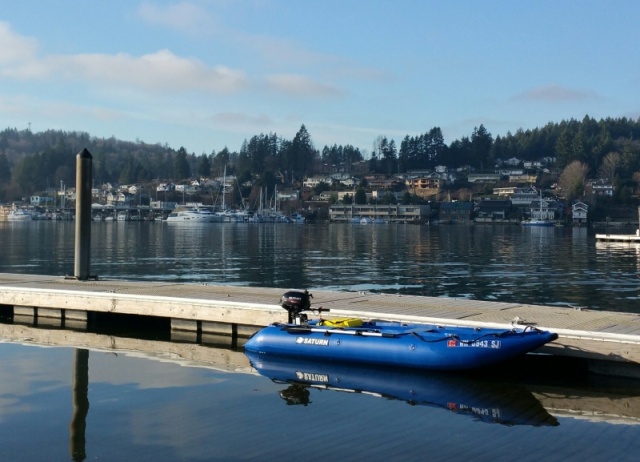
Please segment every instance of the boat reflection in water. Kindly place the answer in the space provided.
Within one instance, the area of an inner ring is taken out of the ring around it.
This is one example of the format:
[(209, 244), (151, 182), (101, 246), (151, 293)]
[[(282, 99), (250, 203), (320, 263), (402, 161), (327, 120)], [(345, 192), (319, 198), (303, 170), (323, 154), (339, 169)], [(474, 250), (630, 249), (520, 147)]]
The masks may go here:
[(478, 421), (507, 425), (556, 426), (559, 422), (548, 413), (530, 391), (515, 383), (496, 383), (463, 375), (450, 374), (439, 372), (419, 372), (414, 370), (356, 366), (352, 364), (308, 361), (245, 352), (253, 367), (263, 376), (288, 386), (279, 392), (288, 405), (308, 405), (312, 403), (311, 394), (313, 390), (329, 390), (361, 393), (382, 398), (402, 400), (411, 405), (421, 405), (444, 409), (472, 417)]

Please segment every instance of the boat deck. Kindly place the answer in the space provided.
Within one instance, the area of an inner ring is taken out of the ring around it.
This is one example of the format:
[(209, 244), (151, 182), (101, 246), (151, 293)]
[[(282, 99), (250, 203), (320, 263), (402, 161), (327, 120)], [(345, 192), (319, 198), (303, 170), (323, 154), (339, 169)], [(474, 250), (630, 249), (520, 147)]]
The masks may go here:
[[(564, 307), (445, 298), (317, 290), (311, 290), (313, 296), (312, 307), (323, 307), (332, 310), (323, 317), (354, 317), (447, 325), (502, 327), (530, 325), (558, 333), (561, 338), (541, 350), (547, 353), (605, 361), (609, 368), (613, 363), (640, 366), (640, 315)], [(207, 285), (166, 282), (115, 280), (97, 280), (81, 281), (55, 276), (31, 275), (0, 273), (0, 305), (13, 307), (15, 314), (21, 308), (37, 308), (43, 311), (37, 316), (47, 316), (46, 311), (62, 310), (66, 317), (75, 312), (104, 312), (165, 317), (188, 323), (239, 325), (254, 331), (274, 321), (285, 322), (288, 314), (279, 305), (280, 295), (291, 288), (273, 288)]]

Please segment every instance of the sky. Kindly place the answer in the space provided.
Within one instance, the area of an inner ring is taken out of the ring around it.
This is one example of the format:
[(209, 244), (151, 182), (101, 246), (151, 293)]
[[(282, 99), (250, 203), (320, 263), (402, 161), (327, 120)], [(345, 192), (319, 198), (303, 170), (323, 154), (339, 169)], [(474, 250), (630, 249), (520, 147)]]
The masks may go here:
[(471, 134), (482, 124), (494, 138), (568, 119), (640, 117), (640, 0), (386, 0), (56, 0), (0, 0), (0, 129), (80, 131), (93, 136), (181, 147), (196, 155), (216, 153), (226, 147), (235, 152), (254, 135), (273, 133), (291, 141), (304, 123), (316, 149), (334, 145), (353, 145), (369, 155), (377, 137), (384, 136), (399, 145), (405, 136), (417, 136), (439, 126), (447, 144)]

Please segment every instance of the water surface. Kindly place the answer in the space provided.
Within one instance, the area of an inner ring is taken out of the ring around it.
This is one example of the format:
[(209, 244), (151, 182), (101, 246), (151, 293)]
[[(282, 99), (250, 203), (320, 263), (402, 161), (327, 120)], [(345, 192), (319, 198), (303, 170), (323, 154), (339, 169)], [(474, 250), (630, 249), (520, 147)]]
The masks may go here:
[[(327, 369), (326, 365), (292, 364), (285, 371), (306, 380), (303, 385), (252, 370), (241, 351), (223, 350), (207, 345), (181, 344), (148, 334), (125, 350), (119, 333), (45, 330), (4, 324), (0, 342), (0, 459), (15, 461), (71, 460), (165, 461), (304, 460), (434, 460), (443, 461), (636, 460), (639, 449), (640, 386), (637, 380), (605, 380), (568, 367), (549, 368), (549, 361), (517, 364), (479, 375), (406, 374), (391, 370)], [(585, 307), (638, 313), (640, 247), (626, 244), (599, 244), (586, 229), (527, 229), (518, 227), (386, 225), (382, 226), (251, 224), (216, 224), (191, 226), (133, 223), (92, 223), (91, 272), (101, 277), (159, 281), (378, 292)], [(40, 222), (18, 223), (0, 222), (0, 272), (59, 275), (73, 272), (75, 223)], [(212, 367), (212, 360), (240, 356), (247, 367)], [(185, 346), (199, 362), (177, 352)]]

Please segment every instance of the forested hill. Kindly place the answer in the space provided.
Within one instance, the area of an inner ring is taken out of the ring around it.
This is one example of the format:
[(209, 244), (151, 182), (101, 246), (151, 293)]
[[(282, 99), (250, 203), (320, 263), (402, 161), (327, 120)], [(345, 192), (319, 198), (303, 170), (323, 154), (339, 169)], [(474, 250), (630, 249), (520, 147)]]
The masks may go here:
[[(341, 146), (335, 145), (317, 149), (313, 145), (311, 135), (304, 125), (291, 141), (274, 134), (259, 134), (244, 142), (236, 152), (226, 149), (208, 154), (189, 153), (183, 148), (173, 149), (166, 145), (98, 138), (86, 133), (49, 130), (37, 133), (9, 128), (0, 132), (0, 201), (6, 201), (59, 185), (61, 181), (69, 185), (75, 184), (75, 155), (85, 147), (93, 154), (94, 182), (134, 183), (162, 179), (180, 180), (192, 176), (219, 176), (226, 165), (229, 172), (248, 179), (264, 178), (276, 172), (286, 173), (288, 181), (300, 181), (304, 176), (314, 174), (323, 164), (348, 166), (364, 159), (365, 155), (351, 145)], [(477, 171), (493, 171), (498, 162), (509, 159), (532, 160), (555, 158), (558, 172), (576, 160), (582, 163), (592, 177), (596, 177), (612, 152), (619, 158), (613, 169), (609, 164), (607, 170), (616, 176), (612, 181), (630, 184), (636, 174), (640, 179), (640, 119), (612, 118), (597, 120), (586, 115), (582, 120), (568, 120), (529, 130), (519, 129), (514, 133), (493, 137), (488, 129), (481, 124), (471, 134), (446, 145), (439, 127), (435, 127), (420, 135), (408, 136), (398, 142), (381, 135), (375, 141), (368, 163), (369, 170), (374, 173), (402, 173), (412, 169), (431, 169), (440, 164), (451, 168), (469, 166)]]
[(83, 132), (69, 132), (52, 130), (36, 133), (26, 130), (20, 131), (8, 128), (0, 132), (0, 188), (16, 189), (26, 194), (52, 187), (57, 188), (61, 181), (68, 185), (75, 185), (75, 155), (85, 148), (93, 154), (94, 178), (96, 182), (109, 181), (117, 181), (124, 174), (123, 180), (129, 172), (142, 179), (163, 178), (172, 174), (176, 151), (160, 144), (152, 145), (139, 142), (122, 141), (112, 137), (107, 139), (93, 137)]

